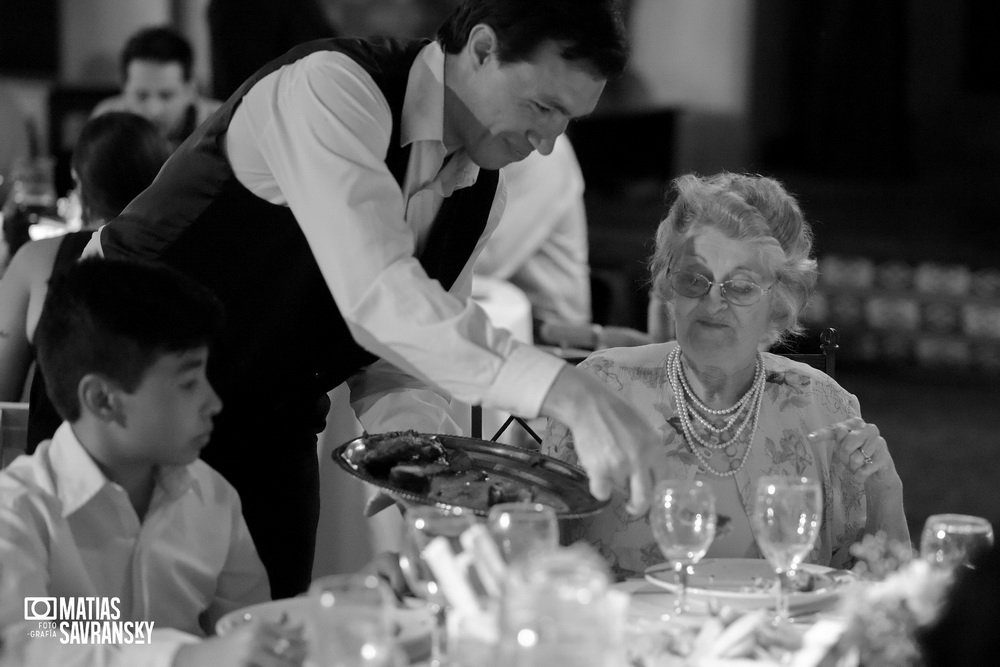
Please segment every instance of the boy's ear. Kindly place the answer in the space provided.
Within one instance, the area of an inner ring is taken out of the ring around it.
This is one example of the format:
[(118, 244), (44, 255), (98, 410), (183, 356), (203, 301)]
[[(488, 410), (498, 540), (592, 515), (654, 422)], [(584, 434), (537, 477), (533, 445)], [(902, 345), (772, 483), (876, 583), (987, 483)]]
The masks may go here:
[(89, 413), (101, 421), (124, 424), (124, 415), (123, 406), (120, 395), (122, 389), (118, 384), (99, 374), (92, 373), (84, 376), (79, 383), (78, 392), (78, 398), (82, 411)]

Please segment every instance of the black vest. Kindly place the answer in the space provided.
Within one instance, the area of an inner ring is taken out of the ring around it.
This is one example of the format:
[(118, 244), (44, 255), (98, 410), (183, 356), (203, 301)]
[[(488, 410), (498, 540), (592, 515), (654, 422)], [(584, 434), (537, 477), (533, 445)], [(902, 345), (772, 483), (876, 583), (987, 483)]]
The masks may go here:
[[(289, 208), (268, 203), (241, 186), (224, 156), (224, 133), (241, 99), (258, 80), (282, 66), (320, 50), (344, 51), (369, 72), (386, 98), (392, 111), (393, 128), (385, 164), (402, 185), (410, 150), (399, 147), (400, 121), (410, 68), (424, 43), (327, 39), (302, 44), (258, 71), (171, 156), (152, 185), (131, 203), (101, 234), (105, 257), (146, 257), (166, 262), (210, 287), (226, 306), (226, 328), (210, 357), (209, 377), (226, 404), (221, 417), (233, 416), (233, 409), (270, 410), (280, 403), (286, 414), (293, 404), (307, 404), (376, 358), (355, 343), (325, 283), (303, 234)], [(448, 290), (464, 268), (484, 229), (497, 187), (498, 172), (481, 170), (476, 185), (455, 191), (442, 205), (420, 261), (428, 275)], [(349, 260), (363, 262), (363, 256)]]

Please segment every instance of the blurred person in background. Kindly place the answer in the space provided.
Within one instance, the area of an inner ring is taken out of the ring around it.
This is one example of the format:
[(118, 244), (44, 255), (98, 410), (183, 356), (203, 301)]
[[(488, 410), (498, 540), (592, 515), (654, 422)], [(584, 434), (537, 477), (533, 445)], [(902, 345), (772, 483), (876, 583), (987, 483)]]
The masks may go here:
[[(21, 247), (11, 262), (8, 272), (0, 283), (0, 401), (20, 401), (24, 398), (34, 357), (31, 341), (47, 292), (50, 279), (78, 259), (95, 229), (117, 215), (131, 200), (151, 183), (170, 153), (170, 147), (154, 125), (142, 117), (128, 112), (110, 112), (89, 120), (82, 130), (74, 148), (71, 165), (76, 194), (80, 200), (83, 229), (61, 236), (33, 241)], [(42, 377), (36, 373), (31, 377), (28, 453), (32, 452), (40, 441), (51, 437), (61, 421), (48, 399)]]
[[(5, 215), (9, 215), (14, 206), (7, 201), (13, 184), (15, 167), (25, 159), (32, 155), (32, 139), (28, 122), (18, 105), (14, 95), (0, 85), (0, 208), (0, 223), (2, 223)], [(17, 241), (8, 238), (9, 234), (5, 224), (0, 224), (0, 263), (0, 279), (2, 279), (6, 268), (16, 248)]]
[(29, 135), (27, 121), (18, 105), (14, 96), (4, 87), (0, 84), (0, 206), (5, 202), (10, 189), (14, 165), (20, 160), (29, 156)]
[(120, 55), (121, 94), (98, 103), (92, 113), (92, 117), (111, 111), (129, 111), (143, 116), (154, 124), (174, 149), (182, 142), (209, 116), (220, 107), (220, 102), (201, 96), (193, 72), (193, 53), (189, 42), (173, 28), (162, 26), (142, 29), (129, 39)]

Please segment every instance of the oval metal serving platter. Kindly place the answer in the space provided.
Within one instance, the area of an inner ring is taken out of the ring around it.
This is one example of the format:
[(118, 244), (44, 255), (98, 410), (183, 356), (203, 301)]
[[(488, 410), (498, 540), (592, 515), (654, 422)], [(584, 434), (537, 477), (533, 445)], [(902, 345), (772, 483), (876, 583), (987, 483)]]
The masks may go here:
[[(589, 493), (589, 479), (582, 469), (534, 451), (490, 441), (466, 437), (435, 434), (420, 434), (435, 439), (446, 449), (464, 450), (472, 460), (474, 468), (493, 475), (514, 479), (538, 491), (541, 495), (552, 494), (565, 506), (553, 508), (560, 519), (581, 518), (595, 514), (605, 507), (609, 501), (596, 499)], [(339, 466), (353, 476), (387, 491), (392, 495), (411, 502), (445, 508), (460, 507), (473, 511), (477, 516), (487, 516), (490, 508), (440, 502), (424, 495), (397, 488), (387, 480), (369, 474), (361, 463), (365, 453), (378, 443), (379, 433), (360, 437), (337, 447), (331, 454)], [(543, 496), (536, 502), (546, 502)]]

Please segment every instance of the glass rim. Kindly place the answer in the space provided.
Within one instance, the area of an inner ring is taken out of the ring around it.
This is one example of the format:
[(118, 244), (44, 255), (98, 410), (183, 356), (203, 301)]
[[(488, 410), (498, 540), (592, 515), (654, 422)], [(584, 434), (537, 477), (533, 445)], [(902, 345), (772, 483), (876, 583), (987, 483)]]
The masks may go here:
[(422, 504), (410, 506), (406, 510), (405, 516), (420, 516), (424, 517), (428, 516), (439, 517), (475, 517), (474, 512), (463, 507), (455, 506), (443, 507), (435, 505), (427, 505)]
[(657, 482), (654, 487), (654, 494), (658, 488), (669, 486), (682, 486), (707, 487), (709, 486), (703, 480), (691, 479), (678, 479), (673, 478), (669, 479), (663, 479)]
[(555, 508), (544, 503), (533, 501), (514, 501), (510, 502), (498, 503), (490, 506), (488, 514), (491, 517), (503, 511), (518, 511), (528, 513), (537, 513), (541, 514), (556, 513)]
[(984, 525), (992, 528), (991, 522), (986, 518), (981, 516), (956, 513), (942, 513), (938, 514), (929, 515), (925, 521), (925, 526), (931, 524), (932, 521), (939, 522), (948, 522)]
[(791, 483), (800, 485), (817, 484), (821, 482), (816, 478), (806, 476), (790, 475), (765, 475), (758, 478), (757, 482), (758, 486), (765, 481), (769, 483), (779, 482), (785, 484)]

